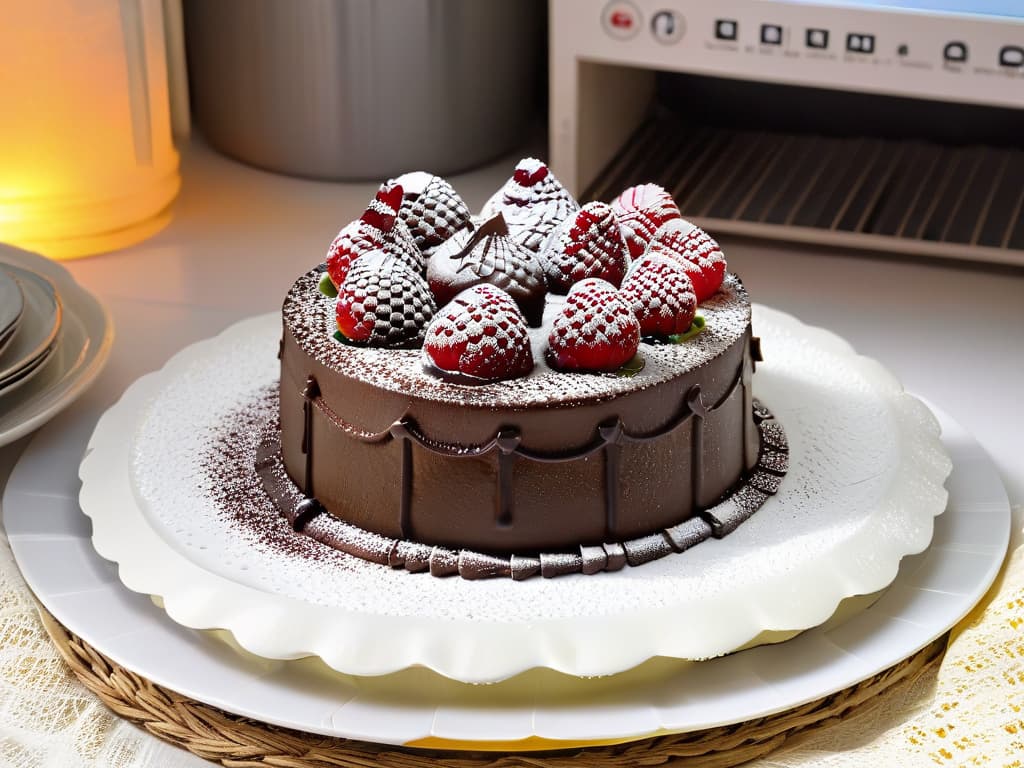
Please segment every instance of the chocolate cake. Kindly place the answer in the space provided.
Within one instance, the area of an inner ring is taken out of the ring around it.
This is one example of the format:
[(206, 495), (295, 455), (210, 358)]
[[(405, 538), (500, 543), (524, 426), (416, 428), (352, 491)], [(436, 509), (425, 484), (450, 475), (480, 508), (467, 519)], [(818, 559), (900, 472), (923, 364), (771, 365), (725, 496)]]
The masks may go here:
[[(319, 514), (331, 514), (352, 525), (350, 538), (325, 542), (379, 563), (442, 575), (524, 577), (596, 572), (640, 564), (732, 530), (774, 492), (785, 469), (785, 440), (780, 427), (752, 400), (751, 379), (760, 350), (751, 330), (749, 298), (738, 277), (725, 272), (719, 249), (701, 230), (700, 251), (672, 253), (657, 233), (634, 226), (611, 240), (602, 209), (601, 253), (631, 266), (618, 287), (606, 281), (607, 263), (600, 278), (576, 273), (567, 296), (556, 295), (529, 293), (529, 313), (521, 312), (509, 282), (543, 282), (545, 247), (572, 254), (575, 240), (586, 246), (588, 224), (599, 219), (571, 203), (580, 224), (550, 227), (553, 179), (531, 161), (510, 181), (521, 199), (524, 184), (543, 181), (548, 245), (535, 243), (544, 228), (531, 223), (528, 210), (503, 217), (529, 229), (529, 248), (509, 223), (470, 221), (464, 212), (447, 224), (453, 245), (433, 243), (420, 273), (406, 256), (408, 227), (396, 227), (402, 207), (401, 183), (386, 184), (361, 220), (341, 231), (324, 264), (299, 277), (283, 301), (279, 429), (270, 431), (257, 456), (265, 487), (298, 531)], [(464, 284), (456, 297), (435, 302), (430, 293), (433, 259)], [(688, 274), (700, 268), (703, 292), (711, 290), (698, 309)], [(651, 257), (628, 255), (641, 236), (653, 244)], [(680, 224), (678, 215), (664, 242), (680, 243)], [(428, 184), (417, 174), (417, 206)], [(620, 216), (635, 223), (637, 211), (620, 211)], [(475, 259), (469, 271), (458, 265), (465, 257)], [(664, 216), (665, 200), (658, 197), (658, 216)]]

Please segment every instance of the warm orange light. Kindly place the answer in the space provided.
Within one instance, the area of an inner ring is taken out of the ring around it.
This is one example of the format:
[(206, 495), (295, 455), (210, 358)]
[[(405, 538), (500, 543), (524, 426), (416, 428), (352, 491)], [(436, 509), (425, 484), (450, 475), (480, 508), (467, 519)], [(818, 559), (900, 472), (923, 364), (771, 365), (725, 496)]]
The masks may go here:
[(178, 157), (172, 142), (161, 0), (123, 0), (114, 3), (91, 0), (35, 0), (6, 6), (0, 30), (0, 240), (59, 258), (71, 258), (123, 247), (153, 234), (168, 221), (168, 209), (179, 188)]

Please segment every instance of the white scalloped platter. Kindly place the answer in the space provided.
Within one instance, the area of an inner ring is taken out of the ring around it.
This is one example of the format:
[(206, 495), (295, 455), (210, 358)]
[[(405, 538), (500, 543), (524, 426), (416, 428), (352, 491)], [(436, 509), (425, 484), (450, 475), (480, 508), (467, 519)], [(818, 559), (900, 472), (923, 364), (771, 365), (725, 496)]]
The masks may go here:
[(654, 657), (700, 660), (732, 651), (766, 631), (802, 630), (825, 622), (844, 598), (879, 591), (894, 579), (902, 557), (925, 550), (947, 498), (943, 483), (952, 468), (933, 415), (876, 362), (859, 356), (840, 338), (771, 309), (755, 307), (754, 325), (766, 356), (754, 379), (755, 393), (787, 428), (792, 464), (778, 494), (728, 538), (707, 541), (684, 553), (616, 573), (526, 581), (440, 579), (369, 564), (330, 550), (313, 559), (306, 548), (273, 547), (214, 508), (205, 456), (225, 434), (226, 416), (246, 404), (258, 405), (277, 378), (278, 315), (255, 317), (178, 353), (161, 371), (138, 380), (99, 422), (80, 470), (82, 510), (93, 519), (93, 543), (100, 555), (118, 563), (120, 580), (132, 590), (160, 597), (170, 618), (190, 628), (227, 628), (244, 649), (271, 660), (318, 656), (334, 670), (354, 675), (379, 675), (422, 666), (461, 682), (493, 682), (538, 666), (577, 676), (614, 675)]
[(943, 443), (954, 459), (946, 512), (937, 518), (932, 542), (925, 552), (902, 559), (896, 579), (876, 603), (841, 622), (832, 620), (789, 641), (698, 663), (656, 658), (622, 674), (600, 678), (576, 678), (540, 669), (486, 687), (459, 683), (418, 668), (377, 677), (352, 677), (331, 671), (316, 658), (272, 662), (229, 646), (219, 633), (193, 631), (173, 622), (146, 596), (129, 592), (118, 580), (116, 565), (101, 559), (90, 543), (91, 528), (77, 501), (78, 483), (68, 481), (89, 437), (54, 424), (30, 443), (11, 475), (3, 499), (3, 522), (19, 567), (37, 598), (67, 627), (122, 666), (172, 690), (236, 714), (313, 733), (409, 746), (500, 751), (563, 748), (601, 744), (737, 723), (789, 709), (853, 685), (911, 655), (960, 621), (991, 586), (1006, 552), (1011, 523), (1009, 503), (995, 466), (968, 432), (938, 410)]

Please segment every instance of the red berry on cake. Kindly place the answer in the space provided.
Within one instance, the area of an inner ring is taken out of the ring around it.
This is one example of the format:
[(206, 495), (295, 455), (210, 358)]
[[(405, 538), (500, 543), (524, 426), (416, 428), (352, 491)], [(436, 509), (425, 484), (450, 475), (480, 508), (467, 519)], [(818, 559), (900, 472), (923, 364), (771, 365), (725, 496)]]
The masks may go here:
[(415, 270), (423, 272), (423, 259), (406, 225), (397, 218), (403, 192), (399, 185), (386, 184), (381, 186), (361, 217), (345, 226), (330, 244), (326, 259), (327, 271), (336, 288), (340, 288), (353, 261), (365, 253), (379, 249), (384, 249), (406, 262)]
[(486, 202), (481, 212), (481, 218), (489, 219), (499, 212), (503, 214), (513, 239), (535, 253), (540, 253), (547, 243), (555, 229), (571, 214), (581, 207), (542, 161), (532, 158), (525, 158), (518, 163), (512, 176), (501, 189)]
[(406, 224), (419, 250), (427, 254), (460, 230), (470, 226), (471, 214), (466, 204), (450, 184), (441, 177), (424, 172), (410, 172), (388, 182), (400, 186), (404, 193), (398, 213), (399, 218)]
[(542, 263), (538, 256), (511, 238), (503, 216), (499, 213), (475, 230), (462, 230), (435, 250), (430, 257), (427, 268), (427, 278), (438, 304), (443, 306), (466, 288), (483, 283), (489, 283), (507, 292), (515, 300), (530, 326), (540, 326), (547, 292)]
[(373, 228), (386, 232), (391, 232), (403, 199), (403, 190), (400, 185), (389, 182), (381, 185), (374, 198), (359, 219)]
[(436, 305), (425, 279), (403, 260), (384, 250), (380, 249), (363, 255), (352, 264), (340, 288), (336, 304), (336, 322), (339, 331), (350, 341), (374, 347), (406, 348), (419, 346), (422, 342), (425, 328), (436, 311)]
[(485, 283), (464, 290), (436, 314), (427, 329), (423, 349), (427, 364), (444, 374), (469, 381), (498, 381), (526, 376), (534, 366), (527, 325), (514, 300), (503, 290)]
[(589, 277), (601, 278), (619, 287), (630, 264), (629, 252), (610, 205), (602, 202), (590, 202), (568, 218), (558, 229), (542, 255), (549, 290), (554, 293), (566, 294), (573, 284)]
[(631, 307), (639, 322), (642, 336), (664, 337), (685, 332), (692, 323), (696, 312), (697, 302), (690, 277), (677, 261), (650, 252), (633, 266), (623, 283), (620, 293)]
[(681, 214), (671, 195), (661, 186), (654, 184), (644, 184), (627, 188), (610, 204), (621, 227), (632, 257), (637, 258), (642, 255), (658, 230), (668, 221), (681, 218)]
[(665, 246), (677, 260), (685, 261), (697, 269), (688, 269), (699, 304), (715, 294), (722, 284), (726, 270), (726, 262), (719, 244), (702, 229), (683, 219), (667, 222), (655, 235), (655, 241)]
[(635, 356), (640, 342), (640, 325), (630, 307), (611, 284), (604, 280), (589, 278), (575, 284), (569, 293), (561, 311), (554, 320), (548, 342), (548, 359), (554, 368), (570, 371), (615, 372)]
[(366, 225), (359, 219), (345, 226), (333, 240), (328, 250), (326, 258), (327, 271), (336, 289), (343, 283), (352, 262), (363, 254), (383, 247), (383, 241), (380, 231)]

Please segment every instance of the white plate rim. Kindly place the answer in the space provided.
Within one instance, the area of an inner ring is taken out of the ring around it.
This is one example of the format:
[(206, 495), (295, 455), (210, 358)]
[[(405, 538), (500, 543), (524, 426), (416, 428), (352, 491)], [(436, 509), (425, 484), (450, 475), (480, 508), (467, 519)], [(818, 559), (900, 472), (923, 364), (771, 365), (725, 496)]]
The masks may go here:
[[(487, 740), (507, 741), (534, 737), (581, 742), (597, 739), (594, 729), (624, 741), (739, 722), (789, 709), (854, 684), (910, 656), (959, 622), (986, 592), (997, 575), (1009, 541), (1011, 515), (1007, 497), (992, 461), (971, 435), (937, 408), (945, 443), (954, 457), (949, 510), (936, 520), (936, 538), (926, 552), (905, 558), (895, 581), (882, 599), (841, 626), (845, 640), (830, 639), (819, 626), (786, 643), (763, 647), (696, 664), (680, 663), (680, 676), (664, 684), (685, 703), (666, 700), (664, 688), (560, 705), (541, 701), (520, 709), (476, 708), (480, 694), (501, 688), (447, 683), (445, 693), (432, 702), (407, 703), (368, 696), (363, 680), (336, 674), (334, 683), (306, 674), (307, 661), (268, 661), (236, 652), (220, 640), (173, 623), (145, 597), (131, 592), (117, 581), (114, 567), (95, 554), (76, 498), (31, 485), (41, 465), (50, 471), (53, 427), (43, 430), (27, 449), (11, 475), (3, 501), (3, 514), (14, 556), (35, 596), (60, 622), (117, 663), (168, 689), (242, 716), (318, 734), (402, 745), (428, 738), (465, 742), (464, 748), (487, 749)], [(950, 564), (957, 555), (974, 556), (969, 584)], [(953, 581), (966, 589), (956, 596), (945, 591)], [(65, 571), (54, 577), (55, 561)]]
[[(629, 669), (654, 656), (686, 657), (672, 628), (685, 618), (660, 610), (616, 612), (615, 618), (557, 619), (525, 625), (411, 618), (336, 609), (261, 591), (202, 568), (166, 542), (140, 510), (130, 468), (131, 449), (122, 436), (136, 431), (149, 400), (175, 377), (191, 376), (193, 364), (239, 346), (243, 341), (279, 333), (279, 317), (272, 313), (247, 319), (176, 354), (161, 370), (138, 379), (99, 421), (79, 473), (84, 482), (79, 501), (93, 523), (93, 544), (102, 556), (119, 563), (119, 578), (132, 590), (160, 597), (170, 617), (190, 628), (226, 628), (243, 648), (264, 658), (287, 659), (316, 655), (338, 672), (356, 675), (379, 675), (421, 665), (455, 680), (478, 683), (497, 681), (539, 666), (578, 676), (608, 675)], [(877, 362), (857, 355), (843, 339), (823, 329), (810, 327), (784, 313), (755, 305), (755, 312), (804, 344), (848, 359), (891, 408), (898, 423), (915, 431), (902, 433), (899, 442), (903, 464), (885, 498), (877, 500), (880, 509), (899, 500), (916, 521), (914, 542), (895, 536), (886, 539), (884, 549), (872, 538), (872, 556), (865, 566), (864, 553), (854, 547), (834, 551), (843, 556), (813, 566), (815, 590), (802, 589), (799, 600), (773, 598), (769, 607), (732, 592), (730, 599), (755, 606), (749, 610), (732, 610), (728, 627), (719, 623), (720, 653), (740, 646), (766, 629), (804, 629), (821, 623), (834, 613), (842, 598), (879, 591), (895, 577), (900, 558), (926, 548), (934, 516), (942, 511), (946, 496), (941, 484), (950, 470), (933, 417)], [(796, 571), (778, 576), (793, 588)], [(608, 643), (608, 630), (615, 629), (614, 643)], [(909, 504), (908, 494), (923, 501)]]

